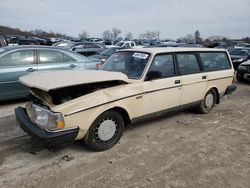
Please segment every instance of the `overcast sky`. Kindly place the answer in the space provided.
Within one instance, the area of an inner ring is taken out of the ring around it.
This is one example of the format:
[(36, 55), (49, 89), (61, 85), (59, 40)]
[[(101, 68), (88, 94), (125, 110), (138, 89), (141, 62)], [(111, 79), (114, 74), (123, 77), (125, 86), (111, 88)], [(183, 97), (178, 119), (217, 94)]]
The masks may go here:
[(233, 38), (240, 38), (250, 36), (250, 0), (0, 0), (0, 25), (15, 27), (25, 30), (44, 29), (42, 30), (64, 33), (77, 37), (80, 32), (85, 30), (93, 37), (101, 37), (104, 30), (116, 27), (121, 29), (123, 37), (127, 32), (131, 32), (135, 38), (141, 33), (148, 31), (153, 31), (160, 30), (160, 38), (170, 38), (175, 39), (189, 34), (193, 34), (195, 30), (199, 30), (202, 37), (206, 37), (214, 35), (221, 35)]

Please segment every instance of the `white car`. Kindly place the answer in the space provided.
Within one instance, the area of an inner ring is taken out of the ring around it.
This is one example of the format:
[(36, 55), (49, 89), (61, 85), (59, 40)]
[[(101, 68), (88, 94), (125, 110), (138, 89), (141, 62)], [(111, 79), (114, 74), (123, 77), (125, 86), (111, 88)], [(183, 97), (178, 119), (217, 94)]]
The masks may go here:
[(227, 51), (218, 49), (186, 48), (146, 48), (142, 49), (136, 49), (124, 50), (116, 52), (106, 61), (99, 71), (61, 71), (36, 73), (21, 77), (20, 82), (29, 87), (30, 87), (33, 98), (27, 105), (26, 108), (18, 107), (15, 112), (18, 121), (22, 129), (27, 132), (32, 136), (38, 138), (48, 145), (77, 140), (84, 140), (87, 146), (94, 150), (100, 151), (108, 149), (114, 146), (119, 140), (123, 132), (125, 126), (144, 119), (178, 110), (189, 108), (198, 108), (201, 113), (208, 113), (215, 105), (219, 103), (222, 96), (236, 90), (236, 86), (232, 84), (234, 72), (232, 64)]

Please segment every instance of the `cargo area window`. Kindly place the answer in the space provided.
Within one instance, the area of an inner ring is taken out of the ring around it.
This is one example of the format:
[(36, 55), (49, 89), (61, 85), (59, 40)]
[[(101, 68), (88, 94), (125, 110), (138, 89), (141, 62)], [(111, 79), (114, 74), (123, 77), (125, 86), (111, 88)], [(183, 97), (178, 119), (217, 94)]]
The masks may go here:
[(219, 70), (230, 69), (231, 67), (229, 60), (226, 53), (222, 52), (200, 52), (200, 57), (205, 71), (210, 71)]

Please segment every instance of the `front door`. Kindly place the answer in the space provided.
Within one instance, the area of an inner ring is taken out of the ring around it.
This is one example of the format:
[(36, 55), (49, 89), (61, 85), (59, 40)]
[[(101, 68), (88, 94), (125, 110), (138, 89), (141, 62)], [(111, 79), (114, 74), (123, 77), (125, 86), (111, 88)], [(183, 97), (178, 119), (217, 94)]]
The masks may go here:
[(28, 93), (28, 88), (22, 85), (18, 80), (21, 76), (28, 74), (37, 70), (37, 65), (35, 62), (34, 50), (30, 49), (26, 49), (24, 50), (20, 50), (12, 52), (9, 53), (0, 57), (0, 100), (4, 100), (17, 98), (24, 97), (29, 94)]

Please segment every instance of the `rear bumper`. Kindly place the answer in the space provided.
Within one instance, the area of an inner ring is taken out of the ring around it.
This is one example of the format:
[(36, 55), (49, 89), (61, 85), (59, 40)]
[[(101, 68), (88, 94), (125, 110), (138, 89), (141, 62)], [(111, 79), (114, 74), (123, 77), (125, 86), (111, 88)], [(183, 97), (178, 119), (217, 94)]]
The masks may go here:
[(237, 89), (237, 86), (233, 84), (229, 86), (228, 86), (226, 90), (225, 95), (229, 94), (233, 92)]
[(79, 128), (70, 129), (66, 130), (54, 131), (50, 131), (43, 129), (40, 128), (32, 123), (29, 118), (26, 112), (25, 108), (19, 107), (15, 109), (15, 112), (16, 118), (19, 123), (20, 127), (31, 136), (36, 139), (37, 139), (43, 143), (44, 145), (49, 146), (60, 144), (62, 143), (74, 141), (79, 131)]

